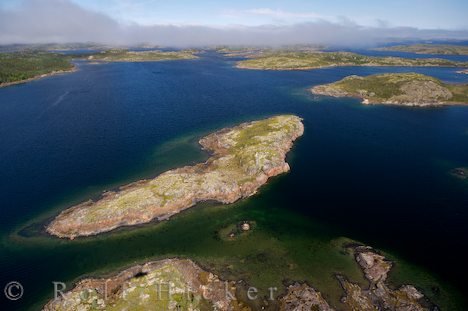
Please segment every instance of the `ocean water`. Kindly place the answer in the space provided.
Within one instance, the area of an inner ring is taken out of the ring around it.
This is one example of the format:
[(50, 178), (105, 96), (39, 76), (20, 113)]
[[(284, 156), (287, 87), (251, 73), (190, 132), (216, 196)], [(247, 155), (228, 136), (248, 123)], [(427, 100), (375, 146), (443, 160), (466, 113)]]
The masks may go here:
[[(12, 303), (1, 296), (0, 303), (10, 310), (38, 309), (53, 294), (51, 281), (72, 282), (84, 275), (107, 273), (135, 263), (158, 258), (178, 256), (190, 257), (228, 278), (242, 278), (261, 288), (285, 279), (307, 279), (339, 308), (340, 289), (333, 273), (345, 273), (358, 283), (364, 281), (352, 258), (342, 252), (339, 246), (344, 237), (370, 245), (385, 252), (398, 261), (391, 277), (395, 285), (411, 283), (423, 288), (425, 293), (447, 310), (464, 309), (463, 295), (468, 289), (464, 282), (468, 275), (463, 265), (468, 259), (468, 183), (449, 175), (451, 168), (468, 166), (468, 107), (418, 108), (361, 105), (358, 99), (334, 98), (311, 95), (308, 89), (314, 85), (331, 82), (352, 74), (365, 75), (387, 72), (420, 72), (454, 83), (468, 83), (468, 76), (456, 73), (456, 68), (343, 67), (306, 71), (259, 71), (233, 68), (235, 61), (213, 52), (204, 52), (198, 60), (145, 63), (116, 63), (96, 65), (78, 61), (79, 71), (0, 89), (0, 270), (0, 288), (10, 281), (19, 281), (26, 289), (23, 298)], [(305, 132), (288, 157), (292, 172), (274, 179), (254, 197), (232, 205), (202, 204), (166, 222), (117, 231), (100, 237), (65, 241), (49, 237), (41, 231), (45, 222), (64, 208), (122, 184), (156, 175), (168, 169), (201, 161), (207, 157), (197, 146), (198, 137), (220, 128), (281, 113), (292, 113), (304, 118)], [(219, 240), (217, 230), (244, 219), (256, 220), (258, 227), (248, 238), (232, 243)]]

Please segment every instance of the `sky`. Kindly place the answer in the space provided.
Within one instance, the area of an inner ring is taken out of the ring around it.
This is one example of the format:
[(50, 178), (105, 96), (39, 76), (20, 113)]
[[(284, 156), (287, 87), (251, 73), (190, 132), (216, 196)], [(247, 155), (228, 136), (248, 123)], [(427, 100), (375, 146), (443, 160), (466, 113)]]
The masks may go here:
[(264, 24), (295, 23), (322, 19), (330, 21), (350, 20), (361, 25), (376, 26), (384, 24), (390, 26), (407, 26), (421, 28), (468, 29), (468, 0), (394, 0), (390, 1), (372, 0), (362, 0), (358, 1), (342, 0), (236, 0), (227, 1), (219, 0), (201, 0), (197, 1), (179, 0), (72, 0), (78, 5), (104, 13), (122, 22), (133, 22), (147, 25), (160, 24), (223, 25), (237, 24), (254, 26)]
[(212, 44), (262, 44), (266, 45), (312, 43), (316, 44), (367, 45), (392, 38), (401, 39), (468, 39), (468, 0), (394, 0), (390, 1), (368, 0), (359, 1), (331, 0), (322, 1), (310, 0), (200, 0), (196, 1), (180, 0), (0, 0), (0, 43), (93, 42), (122, 44), (129, 43), (151, 43), (176, 46), (183, 45), (190, 46)]

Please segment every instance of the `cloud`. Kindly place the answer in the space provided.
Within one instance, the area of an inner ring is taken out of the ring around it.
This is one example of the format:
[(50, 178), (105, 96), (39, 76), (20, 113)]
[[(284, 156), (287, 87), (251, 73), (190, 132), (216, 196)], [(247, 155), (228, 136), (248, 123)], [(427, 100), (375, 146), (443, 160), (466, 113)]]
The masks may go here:
[(244, 11), (249, 14), (266, 16), (274, 18), (283, 19), (295, 19), (293, 20), (302, 19), (325, 19), (325, 16), (312, 12), (294, 12), (286, 11), (278, 9), (264, 8), (254, 8), (256, 9), (251, 9)]
[(407, 27), (389, 27), (387, 23), (374, 27), (364, 27), (344, 18), (334, 22), (324, 20), (319, 18), (313, 13), (296, 13), (266, 9), (254, 9), (253, 14), (265, 14), (283, 18), (299, 17), (304, 18), (315, 16), (316, 20), (308, 22), (289, 24), (274, 24), (258, 26), (236, 26), (214, 27), (195, 25), (191, 26), (159, 25), (146, 26), (137, 24), (122, 24), (106, 15), (84, 9), (68, 0), (24, 0), (20, 6), (15, 9), (0, 9), (0, 44), (20, 43), (81, 42), (93, 42), (109, 44), (126, 44), (149, 43), (170, 46), (244, 45), (323, 44), (327, 45), (356, 46), (372, 45), (390, 39), (394, 40), (411, 39), (468, 39), (468, 30), (457, 31), (441, 30), (423, 30)]

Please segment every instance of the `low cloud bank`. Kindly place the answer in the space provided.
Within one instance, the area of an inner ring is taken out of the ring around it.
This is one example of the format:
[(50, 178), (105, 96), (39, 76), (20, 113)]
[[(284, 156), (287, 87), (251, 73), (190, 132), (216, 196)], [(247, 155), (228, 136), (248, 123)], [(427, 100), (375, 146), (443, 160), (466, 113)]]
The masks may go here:
[(44, 43), (93, 42), (119, 45), (145, 43), (179, 47), (217, 45), (270, 45), (274, 46), (296, 44), (319, 44), (335, 46), (368, 46), (393, 40), (444, 40), (449, 39), (468, 40), (468, 30), (434, 30), (405, 27), (370, 27), (361, 26), (348, 20), (337, 23), (323, 20), (290, 25), (243, 26), (237, 25), (221, 27), (160, 25), (146, 26), (135, 24), (122, 24), (106, 15), (86, 10), (67, 0), (25, 0), (19, 8), (12, 10), (0, 9), (0, 44), (27, 43)]

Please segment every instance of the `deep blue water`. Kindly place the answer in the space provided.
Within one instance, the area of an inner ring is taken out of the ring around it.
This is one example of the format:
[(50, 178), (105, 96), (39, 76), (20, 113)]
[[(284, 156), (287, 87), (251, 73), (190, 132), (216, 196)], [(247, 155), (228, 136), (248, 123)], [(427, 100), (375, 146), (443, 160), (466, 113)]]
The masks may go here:
[(466, 290), (462, 281), (468, 277), (468, 271), (460, 268), (468, 259), (468, 184), (449, 175), (449, 169), (468, 165), (468, 107), (418, 108), (376, 106), (362, 106), (357, 99), (339, 99), (310, 95), (306, 89), (314, 85), (331, 82), (351, 74), (366, 75), (375, 73), (412, 71), (432, 75), (447, 82), (468, 83), (468, 76), (455, 73), (456, 68), (393, 68), (348, 67), (303, 71), (260, 71), (233, 69), (233, 59), (227, 59), (213, 52), (206, 52), (199, 60), (146, 63), (115, 63), (100, 65), (80, 64), (77, 72), (0, 89), (0, 233), (3, 243), (0, 255), (1, 285), (8, 280), (26, 278), (45, 265), (50, 254), (18, 254), (8, 236), (16, 227), (48, 210), (53, 203), (81, 191), (122, 180), (133, 174), (144, 176), (148, 160), (155, 147), (169, 140), (194, 132), (205, 132), (243, 121), (281, 113), (295, 113), (304, 119), (306, 132), (294, 152), (294, 165), (289, 178), (282, 185), (285, 197), (282, 207), (338, 228), (340, 234), (398, 254)]

